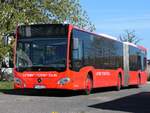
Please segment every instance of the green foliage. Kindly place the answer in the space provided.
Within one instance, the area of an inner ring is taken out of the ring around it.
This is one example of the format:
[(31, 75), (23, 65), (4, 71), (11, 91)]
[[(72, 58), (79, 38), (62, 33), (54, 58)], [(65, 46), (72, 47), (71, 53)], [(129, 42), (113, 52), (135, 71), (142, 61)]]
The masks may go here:
[(89, 19), (87, 14), (82, 8), (79, 2), (81, 2), (78, 0), (0, 0), (0, 60), (3, 58), (8, 51), (11, 51), (12, 47), (10, 47), (10, 45), (4, 47), (2, 43), (2, 37), (4, 33), (7, 34), (15, 31), (17, 25), (21, 23), (22, 24), (28, 24), (35, 23), (33, 24), (40, 23), (62, 23), (66, 20), (67, 22), (77, 26), (80, 28), (85, 29), (91, 31), (95, 30), (95, 26), (93, 25)]
[(119, 36), (120, 41), (124, 42), (128, 42), (132, 43), (137, 44), (142, 40), (140, 39), (136, 36), (136, 35), (134, 30), (130, 31), (129, 30), (125, 30), (125, 32)]
[(13, 89), (13, 82), (4, 81), (0, 81), (0, 89)]
[(77, 26), (81, 28), (86, 29), (91, 31), (95, 30), (95, 28), (93, 24), (90, 21), (87, 15), (87, 14), (82, 8), (79, 2), (79, 0), (1, 0), (0, 7), (0, 25), (1, 33), (8, 32), (12, 32), (15, 28), (18, 23), (28, 24), (31, 23), (62, 23), (66, 20), (67, 22)]
[(8, 45), (9, 46), (4, 46), (4, 44), (1, 36), (0, 39), (0, 61), (1, 63), (3, 59), (7, 53), (11, 50), (12, 46)]

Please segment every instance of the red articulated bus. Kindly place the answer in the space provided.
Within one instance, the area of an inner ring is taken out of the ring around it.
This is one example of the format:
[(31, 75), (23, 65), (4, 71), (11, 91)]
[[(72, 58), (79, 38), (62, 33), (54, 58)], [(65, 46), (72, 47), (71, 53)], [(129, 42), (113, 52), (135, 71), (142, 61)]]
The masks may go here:
[(100, 35), (81, 30), (69, 24), (38, 24), (36, 25), (24, 25), (18, 26), (16, 34), (16, 42), (14, 64), (15, 62), (14, 71), (14, 88), (16, 89), (20, 88), (43, 89), (55, 89), (78, 90), (85, 90), (86, 94), (90, 94), (92, 88), (106, 87), (115, 86), (119, 91), (121, 87), (132, 85), (138, 86), (146, 83), (147, 79), (146, 68), (146, 50), (144, 47), (135, 45), (127, 42), (123, 43), (109, 36), (105, 35)]

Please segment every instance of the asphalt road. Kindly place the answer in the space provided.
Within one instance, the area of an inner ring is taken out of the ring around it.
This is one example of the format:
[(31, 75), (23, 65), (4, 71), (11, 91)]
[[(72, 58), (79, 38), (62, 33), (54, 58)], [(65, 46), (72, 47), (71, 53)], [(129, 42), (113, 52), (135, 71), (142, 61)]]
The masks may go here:
[(0, 89), (0, 113), (130, 113), (150, 113), (150, 83), (139, 88), (125, 88), (120, 91), (115, 91), (115, 89), (113, 88), (103, 88), (95, 90), (94, 91), (91, 95), (83, 95), (82, 92), (59, 91), (29, 91), (19, 91)]

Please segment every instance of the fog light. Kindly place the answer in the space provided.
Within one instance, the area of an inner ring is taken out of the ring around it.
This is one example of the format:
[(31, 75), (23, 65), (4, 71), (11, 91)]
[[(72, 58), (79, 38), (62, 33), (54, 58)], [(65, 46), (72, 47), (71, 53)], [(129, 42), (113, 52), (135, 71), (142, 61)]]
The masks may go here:
[(21, 81), (19, 78), (14, 78), (14, 82), (18, 85), (21, 85), (22, 82)]

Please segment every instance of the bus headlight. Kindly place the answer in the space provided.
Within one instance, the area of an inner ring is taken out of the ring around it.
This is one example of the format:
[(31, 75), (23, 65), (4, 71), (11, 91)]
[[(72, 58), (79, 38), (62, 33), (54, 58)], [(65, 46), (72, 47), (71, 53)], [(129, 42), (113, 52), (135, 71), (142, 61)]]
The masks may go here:
[(63, 85), (69, 82), (70, 82), (70, 78), (69, 77), (65, 77), (65, 78), (60, 79), (58, 82), (59, 85)]
[(19, 78), (14, 78), (14, 82), (18, 85), (21, 85), (22, 82), (21, 81)]

